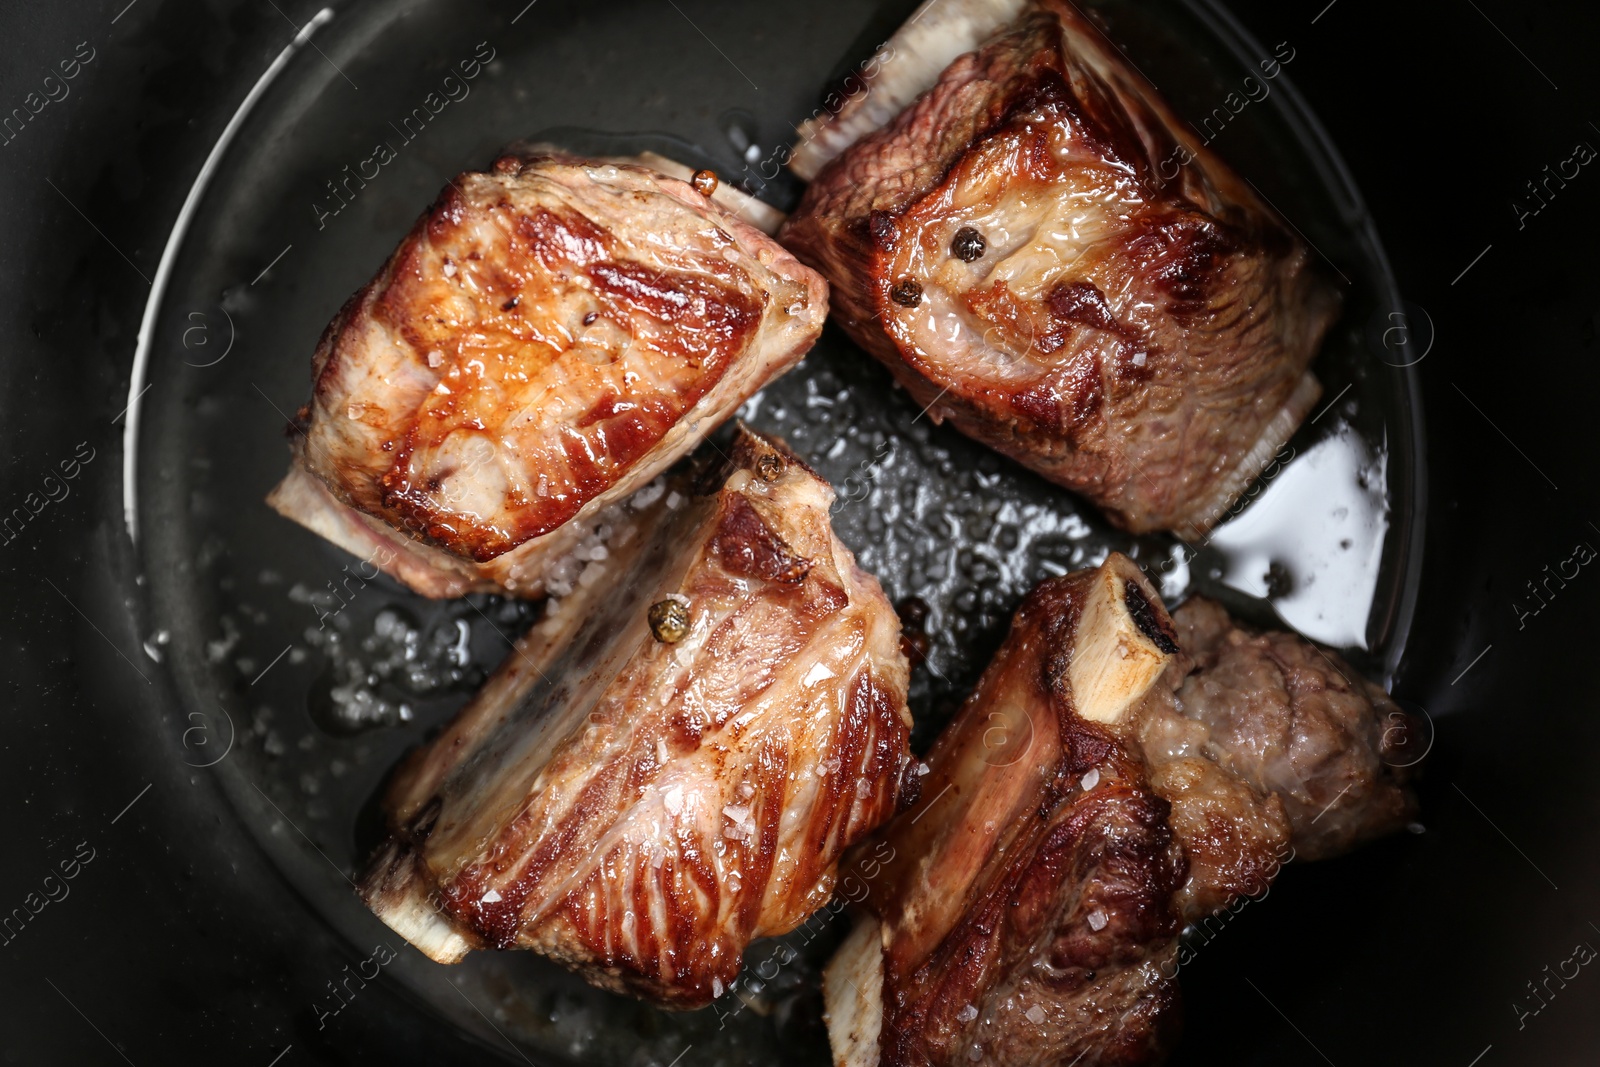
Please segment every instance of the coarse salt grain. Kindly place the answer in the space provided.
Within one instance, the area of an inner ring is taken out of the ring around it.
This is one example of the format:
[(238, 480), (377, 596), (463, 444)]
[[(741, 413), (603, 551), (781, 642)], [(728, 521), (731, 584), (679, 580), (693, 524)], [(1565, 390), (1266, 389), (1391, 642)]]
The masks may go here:
[(631, 501), (632, 507), (637, 510), (641, 510), (650, 506), (660, 499), (665, 491), (665, 487), (662, 480), (658, 478), (634, 494)]

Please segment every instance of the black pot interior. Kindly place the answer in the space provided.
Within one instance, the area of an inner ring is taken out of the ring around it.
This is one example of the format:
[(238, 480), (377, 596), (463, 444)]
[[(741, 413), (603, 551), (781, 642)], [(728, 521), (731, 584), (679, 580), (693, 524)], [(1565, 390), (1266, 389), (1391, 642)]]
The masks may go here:
[[(504, 10), (430, 3), (180, 9), (148, 0), (121, 12), (43, 12), (12, 45), (43, 68), (78, 54), (80, 73), (6, 145), (9, 348), (0, 398), (12, 440), (4, 497), (26, 510), (3, 544), (13, 590), (4, 646), (13, 695), (0, 795), (14, 815), (1, 906), (21, 906), (0, 950), (15, 1020), (6, 1062), (266, 1062), (827, 1063), (815, 976), (839, 932), (795, 940), (800, 955), (752, 1006), (670, 1014), (600, 992), (530, 954), (476, 954), (457, 969), (428, 963), (365, 911), (349, 887), (380, 831), (375, 795), (395, 761), (459, 708), (538, 608), (489, 598), (429, 603), (384, 580), (349, 583), (350, 558), (270, 512), (261, 500), (287, 466), (286, 422), (307, 394), (309, 354), (326, 320), (372, 272), (446, 178), (526, 136), (594, 152), (661, 150), (791, 206), (798, 189), (770, 160), (828, 88), (890, 33), (914, 5), (511, 4)], [(1531, 26), (1469, 10), (1442, 32), (1422, 15), (1331, 5), (1318, 14), (1239, 4), (1243, 25), (1208, 0), (1090, 4), (1185, 116), (1198, 123), (1269, 56), (1292, 55), (1266, 95), (1237, 111), (1215, 143), (1303, 233), (1346, 287), (1346, 311), (1317, 365), (1329, 406), (1293, 440), (1294, 458), (1200, 555), (1114, 531), (1088, 506), (920, 415), (881, 369), (832, 328), (803, 365), (746, 407), (750, 422), (780, 432), (841, 490), (836, 528), (892, 595), (927, 600), (934, 649), (911, 694), (923, 746), (974, 680), (1033, 582), (1125, 550), (1175, 597), (1199, 589), (1338, 645), (1432, 722), (1421, 824), (1337, 862), (1294, 865), (1185, 968), (1186, 1037), (1173, 1062), (1581, 1062), (1598, 1039), (1587, 970), (1549, 983), (1585, 941), (1598, 947), (1591, 698), (1572, 664), (1589, 634), (1579, 543), (1600, 543), (1578, 403), (1595, 394), (1595, 269), (1569, 251), (1597, 222), (1586, 174), (1552, 183), (1544, 175), (1600, 136), (1575, 108), (1590, 68), (1573, 53), (1583, 15)], [(397, 956), (353, 997), (331, 989), (382, 944)], [(0, 77), (11, 99), (33, 91), (26, 62)], [(1411, 51), (1441, 32), (1453, 48)]]

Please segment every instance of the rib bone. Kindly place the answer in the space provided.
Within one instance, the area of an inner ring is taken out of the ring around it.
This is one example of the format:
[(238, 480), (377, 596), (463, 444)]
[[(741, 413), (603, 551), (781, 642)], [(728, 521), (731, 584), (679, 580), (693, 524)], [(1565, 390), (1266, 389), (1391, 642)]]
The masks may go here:
[(813, 117), (799, 126), (800, 139), (790, 158), (789, 167), (802, 180), (811, 181), (823, 166), (863, 137), (884, 126), (936, 82), (945, 68), (961, 54), (972, 50), (1021, 12), (1024, 0), (926, 0), (886, 43), (883, 73), (873, 78), (860, 94), (849, 98), (838, 112)]

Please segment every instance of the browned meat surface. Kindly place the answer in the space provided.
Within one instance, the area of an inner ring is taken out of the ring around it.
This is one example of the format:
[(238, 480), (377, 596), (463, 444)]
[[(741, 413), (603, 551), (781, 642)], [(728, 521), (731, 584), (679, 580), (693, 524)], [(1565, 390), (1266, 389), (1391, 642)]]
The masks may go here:
[(1003, 647), (930, 755), (919, 802), (860, 848), (873, 862), (864, 918), (830, 965), (824, 986), (835, 1061), (843, 1067), (953, 1067), (977, 1062), (1001, 1065), (1103, 1065), (1148, 1063), (1172, 1042), (1177, 1020), (1175, 893), (1184, 878), (1184, 860), (1167, 827), (1168, 804), (1152, 793), (1139, 756), (1117, 736), (1133, 706), (1164, 670), (1173, 647), (1170, 623), (1149, 585), (1126, 557), (1114, 556), (1102, 567), (1046, 582), (1026, 598)]
[[(908, 27), (895, 42), (921, 61), (946, 54), (932, 38), (945, 27), (958, 38), (994, 15), (1009, 20), (981, 46), (954, 59), (912, 104), (823, 167), (779, 237), (832, 281), (839, 321), (855, 340), (882, 361), (929, 413), (1093, 501), (1125, 529), (1198, 536), (1220, 517), (1304, 418), (1320, 389), (1307, 370), (1338, 305), (1336, 293), (1317, 276), (1306, 248), (1249, 185), (1206, 149), (1149, 85), (1066, 0), (951, 0), (959, 10), (928, 9), (929, 23)], [(829, 152), (874, 120), (864, 103), (843, 117)], [(915, 64), (887, 66), (873, 93), (903, 90), (888, 83)]]
[(547, 561), (571, 549), (601, 512), (652, 479), (811, 347), (826, 316), (826, 284), (774, 242), (683, 182), (640, 167), (546, 155), (501, 158), (490, 173), (463, 173), (443, 191), (371, 283), (351, 298), (327, 329), (313, 359), (314, 386), (290, 475), (271, 500), (280, 511), (380, 565), (425, 595), (447, 596), (478, 589), (540, 595)]
[[(1195, 663), (1176, 694), (1176, 704), (1195, 733), (1188, 746), (1248, 787), (1254, 797), (1280, 800), (1297, 858), (1325, 859), (1403, 827), (1416, 813), (1415, 799), (1407, 785), (1412, 770), (1406, 753), (1418, 747), (1407, 742), (1417, 727), (1381, 688), (1365, 680), (1336, 654), (1288, 632), (1256, 632), (1238, 624), (1216, 602), (1194, 597), (1173, 614), (1182, 647)], [(1269, 800), (1240, 801), (1235, 819), (1239, 825), (1276, 823)]]
[(661, 502), (621, 520), (613, 541), (616, 580), (580, 588), (528, 634), (482, 692), (436, 740), (408, 758), (391, 785), (385, 801), (393, 833), (362, 882), (363, 898), (383, 920), (435, 960), (453, 963), (475, 948), (531, 948), (576, 969), (594, 983), (680, 1007), (704, 1006), (733, 981), (751, 939), (787, 932), (830, 898), (840, 853), (895, 812), (909, 764), (906, 660), (899, 650), (899, 623), (876, 581), (861, 571), (828, 525), (832, 489), (778, 443), (742, 430), (725, 483), (672, 509)]
[(1188, 718), (1172, 692), (1188, 663), (1187, 659), (1170, 670), (1165, 683), (1154, 687), (1137, 714), (1134, 730), (1154, 792), (1171, 804), (1170, 825), (1188, 860), (1188, 876), (1177, 898), (1177, 909), (1185, 922), (1199, 922), (1243, 897), (1259, 897), (1267, 892), (1281, 867), (1290, 857), (1291, 827), (1280, 796), (1253, 784), (1216, 762), (1216, 749), (1206, 723)]

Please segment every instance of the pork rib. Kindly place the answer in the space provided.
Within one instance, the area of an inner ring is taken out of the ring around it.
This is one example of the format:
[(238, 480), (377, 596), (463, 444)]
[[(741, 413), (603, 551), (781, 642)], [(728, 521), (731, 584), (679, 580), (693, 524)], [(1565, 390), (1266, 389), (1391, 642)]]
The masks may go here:
[(488, 173), (463, 173), (443, 191), (372, 282), (350, 299), (323, 335), (313, 360), (314, 396), (302, 413), (291, 473), (268, 499), (280, 512), (378, 565), (426, 596), (448, 597), (479, 589), (533, 597), (542, 594), (546, 566), (586, 537), (599, 514), (655, 477), (812, 346), (827, 314), (826, 284), (768, 237), (682, 181), (637, 166), (548, 154), (502, 157)]
[(1148, 583), (1128, 558), (1114, 554), (1102, 567), (1046, 582), (1032, 592), (1018, 612), (1006, 642), (930, 755), (920, 802), (861, 848), (887, 860), (869, 883), (865, 916), (830, 964), (824, 982), (830, 1038), (839, 1067), (953, 1067), (979, 1061), (1007, 1067), (1144, 1063), (1171, 1042), (1176, 1021), (1175, 955), (1178, 925), (1171, 901), (1183, 877), (1183, 858), (1167, 827), (1167, 803), (1150, 791), (1137, 749), (1120, 736), (1141, 697), (1159, 680), (1176, 650), (1170, 623)]
[(741, 429), (725, 483), (670, 510), (660, 502), (615, 533), (612, 574), (562, 600), (558, 616), (534, 627), (482, 692), (436, 740), (407, 759), (385, 799), (394, 834), (376, 856), (360, 890), (378, 916), (435, 960), (453, 963), (475, 948), (527, 948), (551, 956), (599, 985), (679, 1007), (702, 1007), (733, 982), (750, 939), (789, 931), (829, 899), (840, 854), (895, 811), (909, 764), (908, 664), (899, 649), (899, 622), (876, 581), (859, 570), (828, 524), (832, 490), (780, 443)]
[[(835, 308), (844, 330), (882, 362), (929, 413), (1091, 500), (1124, 529), (1201, 536), (1253, 480), (1307, 414), (1321, 390), (1307, 370), (1338, 305), (1337, 293), (1319, 277), (1306, 247), (1255, 190), (1205, 147), (1148, 83), (1067, 0), (947, 0), (892, 38), (895, 54), (864, 98), (808, 139), (800, 169), (821, 169), (779, 238), (833, 282)], [(894, 96), (926, 74), (921, 64), (967, 46), (912, 103), (878, 130), (875, 94)]]

